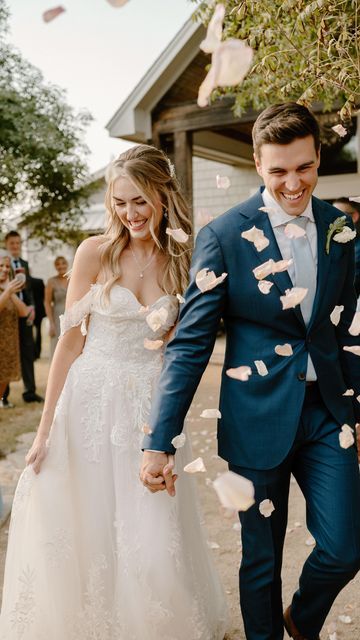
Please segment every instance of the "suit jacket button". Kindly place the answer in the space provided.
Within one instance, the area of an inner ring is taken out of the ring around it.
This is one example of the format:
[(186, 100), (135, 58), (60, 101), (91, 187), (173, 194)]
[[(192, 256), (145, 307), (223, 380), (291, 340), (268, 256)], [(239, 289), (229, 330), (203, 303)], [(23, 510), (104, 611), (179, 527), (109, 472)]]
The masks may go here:
[(305, 372), (299, 372), (297, 376), (299, 381), (304, 381), (306, 380), (306, 376)]

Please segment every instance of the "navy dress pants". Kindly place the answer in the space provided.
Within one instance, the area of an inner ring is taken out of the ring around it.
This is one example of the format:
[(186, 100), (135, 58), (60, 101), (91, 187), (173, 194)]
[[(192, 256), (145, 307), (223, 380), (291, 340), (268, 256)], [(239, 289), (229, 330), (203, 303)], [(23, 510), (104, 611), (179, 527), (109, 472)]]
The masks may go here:
[[(256, 503), (247, 512), (241, 513), (243, 554), (240, 570), (240, 601), (247, 640), (280, 640), (284, 637), (281, 580), (282, 554), (287, 524), (289, 491), (291, 472), (295, 477), (305, 498), (307, 525), (317, 544), (305, 563), (299, 581), (299, 588), (292, 599), (291, 614), (296, 627), (307, 640), (317, 640), (327, 615), (338, 593), (355, 575), (360, 567), (360, 477), (355, 446), (345, 449), (341, 448), (339, 442), (339, 427), (327, 410), (316, 385), (307, 387), (302, 414), (295, 440), (289, 453), (280, 466), (269, 470), (255, 470), (229, 465), (231, 470), (248, 478), (254, 483)], [(259, 513), (259, 503), (266, 498), (272, 500), (275, 510), (268, 519)]]

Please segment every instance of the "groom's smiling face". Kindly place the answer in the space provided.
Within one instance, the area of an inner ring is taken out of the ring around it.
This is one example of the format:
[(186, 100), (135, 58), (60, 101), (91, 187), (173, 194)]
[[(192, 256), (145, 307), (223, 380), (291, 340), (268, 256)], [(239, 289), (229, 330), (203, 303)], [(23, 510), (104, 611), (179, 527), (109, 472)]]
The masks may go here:
[(318, 179), (318, 169), (320, 162), (320, 154), (316, 151), (313, 137), (310, 135), (303, 138), (297, 138), (288, 144), (263, 144), (260, 149), (259, 156), (254, 155), (257, 172), (261, 176), (268, 191), (286, 213), (296, 216), (303, 214), (310, 199)]

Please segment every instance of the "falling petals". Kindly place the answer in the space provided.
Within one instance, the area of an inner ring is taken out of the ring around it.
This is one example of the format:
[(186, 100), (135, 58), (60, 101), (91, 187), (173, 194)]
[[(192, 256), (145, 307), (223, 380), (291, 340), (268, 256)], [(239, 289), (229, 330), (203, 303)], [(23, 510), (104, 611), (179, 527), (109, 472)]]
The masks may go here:
[(291, 345), (287, 343), (286, 343), (282, 345), (276, 345), (275, 348), (275, 353), (280, 356), (284, 356), (287, 357), (292, 355), (293, 353), (293, 351)]
[(167, 228), (166, 230), (166, 234), (170, 236), (177, 242), (181, 243), (185, 243), (189, 240), (189, 235), (184, 231), (180, 228), (175, 229)]
[(218, 543), (214, 542), (212, 542), (208, 541), (207, 544), (208, 548), (213, 549), (211, 550), (216, 550), (220, 548), (220, 545)]
[(227, 273), (223, 273), (221, 276), (217, 277), (213, 271), (209, 271), (208, 268), (204, 268), (196, 274), (195, 280), (198, 287), (200, 291), (205, 292), (210, 290), (214, 288), (222, 282), (224, 281), (227, 276)]
[(287, 237), (291, 239), (295, 239), (300, 238), (305, 236), (306, 234), (305, 230), (298, 225), (293, 223), (288, 223), (285, 227), (284, 232)]
[(343, 349), (345, 351), (353, 353), (355, 355), (360, 356), (360, 346), (344, 346)]
[(273, 274), (281, 272), (286, 271), (291, 264), (293, 263), (293, 259), (288, 259), (290, 260), (281, 260), (273, 263)]
[(260, 252), (268, 246), (270, 242), (265, 236), (263, 230), (259, 229), (255, 226), (247, 231), (241, 232), (241, 237), (253, 243), (256, 249)]
[(48, 23), (60, 15), (64, 12), (65, 12), (65, 8), (61, 6), (57, 6), (57, 7), (48, 10), (43, 13), (42, 17), (44, 22)]
[(162, 340), (150, 340), (146, 338), (145, 338), (143, 343), (145, 348), (149, 350), (156, 350), (160, 349), (163, 345), (164, 344)]
[(347, 389), (342, 395), (342, 396), (347, 397), (349, 397), (354, 396), (354, 392), (355, 393), (353, 389)]
[(123, 6), (129, 1), (127, 0), (107, 0), (109, 4), (115, 8), (118, 8)]
[(314, 538), (311, 536), (306, 539), (305, 544), (307, 546), (315, 546), (316, 542)]
[(261, 280), (267, 277), (268, 275), (273, 274), (287, 270), (289, 266), (293, 261), (292, 259), (286, 260), (282, 260), (275, 262), (272, 258), (266, 262), (260, 265), (253, 270), (253, 273), (256, 279)]
[(344, 306), (342, 305), (339, 305), (335, 306), (331, 314), (330, 315), (330, 319), (332, 323), (336, 326), (339, 324), (341, 315), (344, 309)]
[(263, 207), (259, 207), (259, 211), (260, 211), (271, 214), (276, 213), (276, 209), (274, 207), (270, 207), (262, 206)]
[(255, 360), (254, 363), (258, 372), (258, 373), (260, 376), (264, 376), (268, 375), (268, 370), (265, 364), (262, 360)]
[(254, 486), (251, 481), (231, 471), (227, 471), (214, 480), (213, 483), (214, 488), (223, 507), (237, 511), (245, 511), (251, 507), (254, 503)]
[(347, 135), (347, 130), (342, 124), (338, 124), (330, 128), (335, 132), (335, 133), (341, 137), (343, 137)]
[(354, 197), (349, 197), (349, 201), (354, 201), (352, 202), (360, 203), (360, 196), (352, 196)]
[(178, 293), (177, 292), (176, 297), (178, 300), (180, 304), (181, 304), (185, 303), (185, 299), (181, 294)]
[(266, 280), (260, 280), (258, 283), (258, 287), (261, 293), (262, 293), (265, 295), (269, 294), (270, 290), (274, 283), (270, 281)]
[(339, 433), (339, 441), (341, 448), (347, 449), (353, 445), (355, 441), (353, 433), (353, 430), (349, 425), (345, 424), (341, 427), (341, 433)]
[(144, 424), (142, 428), (143, 433), (146, 435), (151, 435), (152, 433), (151, 427), (147, 424)]
[(272, 501), (269, 499), (264, 499), (259, 505), (259, 511), (262, 516), (266, 518), (270, 517), (275, 508)]
[(184, 433), (182, 433), (177, 436), (176, 436), (171, 440), (171, 444), (173, 445), (175, 449), (178, 449), (183, 447), (186, 441), (186, 434)]
[(203, 460), (200, 456), (198, 458), (187, 464), (184, 468), (184, 472), (193, 474), (194, 473), (202, 472), (206, 472), (206, 468), (204, 464)]
[(155, 309), (146, 317), (146, 321), (149, 327), (155, 332), (159, 330), (165, 324), (168, 317), (168, 310), (164, 307), (158, 308), (160, 309)]
[(218, 173), (216, 176), (216, 185), (218, 189), (222, 189), (226, 190), (231, 186), (231, 182), (228, 176), (220, 176)]
[(338, 617), (339, 621), (345, 624), (351, 624), (352, 622), (352, 618), (350, 616), (346, 615), (339, 615)]
[(242, 366), (235, 368), (231, 368), (226, 371), (226, 374), (230, 377), (244, 382), (248, 380), (250, 375), (252, 374), (251, 368), (248, 366)]
[(201, 418), (221, 418), (221, 412), (217, 409), (204, 409), (200, 415)]
[(354, 314), (354, 316), (351, 325), (349, 329), (349, 333), (353, 336), (358, 336), (360, 333), (360, 313), (359, 311)]
[(340, 232), (334, 234), (333, 239), (335, 241), (339, 243), (346, 243), (352, 240), (356, 237), (356, 231), (345, 225)]
[(308, 292), (307, 288), (298, 287), (294, 287), (285, 291), (285, 296), (279, 296), (282, 303), (283, 309), (284, 310), (291, 308), (293, 308), (302, 302)]
[(213, 15), (208, 25), (206, 37), (200, 44), (200, 49), (206, 53), (213, 53), (219, 45), (221, 41), (222, 36), (223, 22), (225, 15), (225, 6), (222, 4), (217, 4), (214, 11)]
[(253, 51), (245, 42), (235, 38), (231, 38), (221, 42), (214, 51), (212, 55), (212, 60), (210, 69), (206, 77), (200, 86), (198, 94), (198, 106), (203, 107), (207, 106), (212, 91), (217, 87), (235, 86), (241, 83), (250, 68), (253, 57)]

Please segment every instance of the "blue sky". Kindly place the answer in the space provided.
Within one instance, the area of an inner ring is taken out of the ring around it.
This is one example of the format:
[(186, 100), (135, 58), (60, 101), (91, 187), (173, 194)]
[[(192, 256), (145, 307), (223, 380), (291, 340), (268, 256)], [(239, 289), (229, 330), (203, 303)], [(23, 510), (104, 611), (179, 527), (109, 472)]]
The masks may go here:
[(87, 108), (95, 118), (85, 139), (91, 151), (89, 158), (90, 169), (94, 171), (104, 166), (127, 145), (109, 138), (105, 125), (157, 57), (164, 49), (194, 10), (194, 4), (188, 0), (130, 0), (124, 7), (115, 9), (105, 0), (63, 0), (62, 5), (67, 11), (46, 25), (41, 18), (43, 12), (60, 4), (55, 0), (8, 0), (10, 11), (10, 40), (30, 62), (40, 68), (47, 80), (67, 90), (67, 102), (77, 109)]

